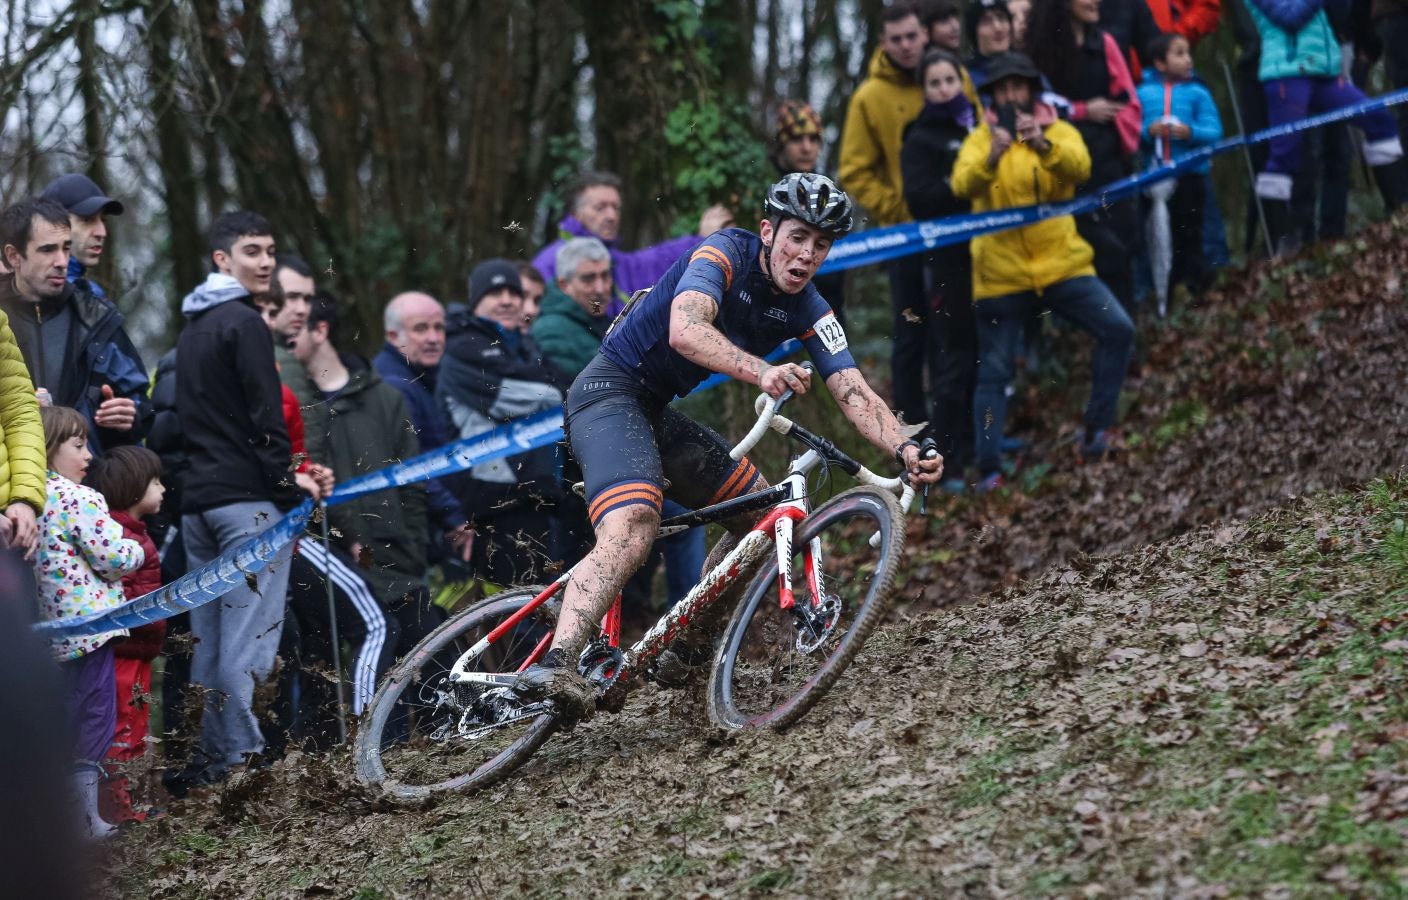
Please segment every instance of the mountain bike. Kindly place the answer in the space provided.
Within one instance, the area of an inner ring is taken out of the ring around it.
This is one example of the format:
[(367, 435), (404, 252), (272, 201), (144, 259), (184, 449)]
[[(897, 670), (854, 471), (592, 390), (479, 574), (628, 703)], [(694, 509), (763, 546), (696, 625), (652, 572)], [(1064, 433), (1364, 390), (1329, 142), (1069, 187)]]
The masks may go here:
[[(633, 681), (652, 677), (654, 664), (685, 628), (733, 588), (747, 586), (716, 646), (707, 691), (708, 714), (716, 725), (730, 730), (761, 726), (783, 729), (801, 718), (837, 681), (886, 612), (905, 537), (902, 519), (916, 492), (903, 476), (887, 479), (868, 470), (824, 438), (779, 414), (790, 393), (775, 401), (763, 394), (756, 403), (757, 421), (731, 454), (739, 460), (772, 428), (807, 448), (792, 460), (785, 480), (766, 489), (661, 522), (660, 537), (753, 512), (762, 517), (687, 595), (628, 649), (620, 645), (621, 603), (619, 595), (579, 659), (579, 670), (598, 689), (598, 707), (618, 712)], [(365, 715), (354, 748), (357, 777), (399, 799), (414, 800), (445, 791), (481, 789), (502, 781), (544, 745), (561, 725), (551, 700), (524, 702), (510, 688), (517, 674), (540, 659), (549, 647), (569, 570), (549, 585), (506, 590), (451, 618), (400, 661), (380, 688)], [(808, 475), (837, 468), (861, 483), (810, 510)], [(936, 452), (928, 442), (922, 451), (931, 458)]]

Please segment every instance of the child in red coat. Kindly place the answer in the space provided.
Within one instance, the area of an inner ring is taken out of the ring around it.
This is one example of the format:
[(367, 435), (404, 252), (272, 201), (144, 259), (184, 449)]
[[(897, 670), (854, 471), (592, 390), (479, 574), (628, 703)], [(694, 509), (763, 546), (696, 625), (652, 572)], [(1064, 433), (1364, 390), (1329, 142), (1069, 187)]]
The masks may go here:
[[(143, 821), (148, 814), (134, 810), (126, 770), (131, 762), (145, 755), (149, 715), (148, 707), (153, 661), (159, 656), (166, 631), (166, 621), (157, 621), (132, 629), (129, 636), (114, 642), (117, 721), (105, 768), (107, 773), (100, 809), (105, 819), (114, 824)], [(88, 482), (106, 498), (113, 518), (122, 526), (124, 537), (139, 542), (146, 558), (142, 567), (122, 578), (122, 587), (128, 601), (161, 588), (160, 556), (141, 518), (157, 513), (163, 500), (160, 459), (153, 451), (137, 446), (120, 446), (110, 450), (94, 462)]]

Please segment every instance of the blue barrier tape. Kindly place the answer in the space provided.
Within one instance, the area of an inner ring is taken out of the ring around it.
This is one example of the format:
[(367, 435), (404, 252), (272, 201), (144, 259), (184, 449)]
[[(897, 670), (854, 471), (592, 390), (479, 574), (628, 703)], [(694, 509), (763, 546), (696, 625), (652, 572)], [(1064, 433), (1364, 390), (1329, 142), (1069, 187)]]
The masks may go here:
[(875, 229), (844, 238), (833, 245), (818, 273), (834, 272), (887, 261), (900, 257), (962, 242), (981, 235), (1028, 225), (1041, 220), (1068, 215), (1081, 215), (1138, 192), (1157, 181), (1178, 177), (1214, 156), (1242, 147), (1266, 142), (1282, 136), (1308, 130), (1408, 101), (1408, 89), (1403, 89), (1336, 110), (1261, 130), (1247, 136), (1235, 136), (1176, 157), (1169, 164), (1118, 180), (1097, 191), (1057, 204), (1042, 204), (907, 223)]
[[(1100, 191), (1058, 204), (1044, 204), (902, 224), (869, 231), (837, 241), (819, 272), (841, 271), (968, 240), (976, 236), (1022, 226), (1053, 217), (1083, 214), (1139, 191), (1157, 181), (1179, 176), (1215, 155), (1408, 101), (1408, 88), (1341, 109), (1232, 138), (1181, 155), (1166, 165), (1113, 182)], [(312, 502), (306, 501), (273, 525), (205, 566), (153, 592), (106, 611), (36, 624), (35, 630), (48, 637), (91, 635), (119, 628), (129, 628), (166, 618), (212, 601), (266, 567), (281, 550), (302, 535), (311, 516)], [(562, 438), (562, 411), (557, 408), (518, 420), (480, 436), (460, 441), (341, 484), (327, 500), (329, 506), (387, 489), (465, 471), (477, 464), (545, 446)], [(767, 357), (770, 363), (801, 350), (800, 342), (789, 340)], [(705, 380), (696, 390), (708, 390), (729, 379), (717, 374)]]

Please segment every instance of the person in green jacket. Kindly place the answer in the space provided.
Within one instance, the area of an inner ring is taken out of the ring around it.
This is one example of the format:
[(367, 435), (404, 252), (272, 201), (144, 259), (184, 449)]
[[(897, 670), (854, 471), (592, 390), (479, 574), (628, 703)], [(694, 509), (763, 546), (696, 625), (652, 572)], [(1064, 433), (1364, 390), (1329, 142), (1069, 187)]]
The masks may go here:
[[(324, 292), (314, 295), (306, 324), (294, 340), (294, 353), (312, 380), (320, 401), (327, 405), (328, 417), (324, 462), (348, 480), (411, 458), (419, 454), (419, 443), (402, 394), (384, 381), (370, 364), (353, 354), (339, 353), (335, 345), (338, 320), (337, 302)], [(375, 596), (400, 625), (398, 653), (406, 653), (443, 618), (431, 602), (427, 582), (427, 504), (424, 483), (414, 483), (374, 493), (329, 508), (329, 518), (342, 549), (348, 550)]]
[(607, 314), (613, 287), (609, 249), (599, 240), (591, 237), (580, 237), (564, 243), (556, 255), (556, 282), (547, 288), (539, 314), (532, 326), (533, 337), (546, 360), (572, 379), (594, 358), (611, 321)]

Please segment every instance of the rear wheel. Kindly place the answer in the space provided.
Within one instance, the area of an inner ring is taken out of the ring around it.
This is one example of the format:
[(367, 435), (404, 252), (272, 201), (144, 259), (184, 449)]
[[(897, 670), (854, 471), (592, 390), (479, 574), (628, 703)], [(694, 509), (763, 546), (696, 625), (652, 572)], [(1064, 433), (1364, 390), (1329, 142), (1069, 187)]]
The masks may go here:
[[(449, 669), (462, 654), (545, 589), (531, 586), (498, 594), (448, 620), (398, 663), (372, 700), (358, 734), (354, 753), (358, 778), (398, 799), (417, 800), (435, 793), (483, 788), (503, 780), (546, 742), (556, 728), (556, 719), (545, 704), (523, 704), (507, 688), (449, 683)], [(468, 670), (489, 673), (514, 673), (554, 626), (558, 600), (554, 596), (473, 660)]]
[[(901, 512), (892, 493), (864, 485), (836, 496), (804, 519), (794, 531), (792, 571), (795, 609), (781, 609), (776, 558), (772, 558), (758, 573), (728, 625), (714, 665), (709, 690), (709, 713), (715, 724), (730, 729), (765, 726), (781, 729), (800, 719), (840, 677), (886, 611), (904, 542)], [(819, 541), (820, 584), (815, 593), (808, 581), (804, 552), (813, 540)]]

